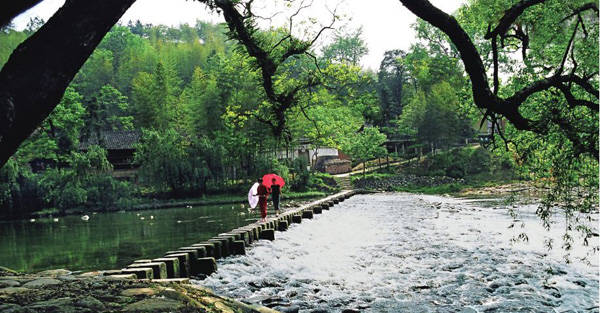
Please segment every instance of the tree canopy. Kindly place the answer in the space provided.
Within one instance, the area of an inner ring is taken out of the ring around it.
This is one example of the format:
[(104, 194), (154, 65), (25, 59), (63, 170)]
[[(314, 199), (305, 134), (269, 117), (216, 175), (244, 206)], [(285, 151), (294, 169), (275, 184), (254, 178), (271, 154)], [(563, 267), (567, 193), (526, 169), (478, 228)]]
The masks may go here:
[[(401, 0), (402, 4), (418, 16), (444, 32), (459, 53), (471, 81), (474, 102), (496, 125), (499, 120), (496, 116), (505, 117), (515, 128), (546, 135), (553, 131), (560, 131), (572, 144), (576, 155), (588, 153), (598, 159), (598, 140), (597, 123), (580, 122), (570, 116), (588, 115), (598, 115), (598, 57), (593, 51), (598, 49), (597, 4), (586, 1), (570, 1), (565, 11), (564, 2), (548, 0), (498, 1), (476, 1), (460, 11), (457, 19), (436, 8), (428, 0), (414, 1)], [(557, 92), (562, 99), (563, 104), (548, 107), (539, 103), (538, 97)], [(501, 71), (500, 62), (503, 57), (512, 66), (505, 71), (509, 76), (506, 87), (501, 86), (500, 75)], [(516, 50), (521, 50), (522, 61), (516, 61), (510, 55)], [(487, 76), (488, 68), (493, 72), (491, 88)], [(459, 24), (462, 19), (465, 23), (465, 29)], [(481, 42), (480, 49), (473, 42)]]

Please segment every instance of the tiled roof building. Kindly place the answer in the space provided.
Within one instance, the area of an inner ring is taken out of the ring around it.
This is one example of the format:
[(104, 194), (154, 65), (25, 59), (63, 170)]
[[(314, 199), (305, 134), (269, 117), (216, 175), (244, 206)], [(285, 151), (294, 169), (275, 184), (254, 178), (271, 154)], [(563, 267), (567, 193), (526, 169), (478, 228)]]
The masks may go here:
[[(87, 140), (82, 140), (80, 144), (80, 150), (86, 151), (90, 145), (98, 145), (106, 149), (108, 161), (112, 164), (115, 171), (116, 176), (119, 176), (118, 171), (129, 170), (134, 169), (133, 159), (135, 151), (135, 145), (139, 142), (141, 135), (141, 131), (137, 130), (130, 131), (102, 131), (99, 133), (94, 133), (87, 138)], [(123, 176), (130, 176), (129, 173)]]

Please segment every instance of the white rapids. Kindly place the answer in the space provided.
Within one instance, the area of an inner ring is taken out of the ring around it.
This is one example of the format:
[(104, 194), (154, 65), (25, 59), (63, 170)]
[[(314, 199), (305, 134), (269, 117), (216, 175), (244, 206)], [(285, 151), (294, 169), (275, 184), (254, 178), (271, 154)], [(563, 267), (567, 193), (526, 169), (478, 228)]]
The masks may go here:
[[(598, 312), (599, 269), (597, 253), (590, 256), (591, 266), (576, 262), (577, 258), (589, 252), (590, 248), (577, 246), (572, 252), (572, 265), (564, 262), (560, 245), (565, 222), (555, 221), (551, 232), (546, 232), (534, 214), (535, 206), (519, 206), (520, 215), (515, 227), (509, 228), (514, 222), (505, 209), (499, 209), (493, 201), (461, 199), (400, 193), (355, 196), (308, 220), (292, 225), (287, 232), (277, 232), (275, 242), (259, 241), (246, 250), (247, 254), (218, 261), (219, 271), (198, 284), (214, 289), (217, 293), (249, 303), (264, 305), (286, 312), (471, 312)], [(524, 231), (529, 235), (529, 243), (511, 243), (510, 239)], [(544, 248), (543, 240), (553, 237), (556, 247), (551, 252)], [(597, 233), (598, 213), (591, 219)], [(590, 245), (599, 245), (596, 236)]]

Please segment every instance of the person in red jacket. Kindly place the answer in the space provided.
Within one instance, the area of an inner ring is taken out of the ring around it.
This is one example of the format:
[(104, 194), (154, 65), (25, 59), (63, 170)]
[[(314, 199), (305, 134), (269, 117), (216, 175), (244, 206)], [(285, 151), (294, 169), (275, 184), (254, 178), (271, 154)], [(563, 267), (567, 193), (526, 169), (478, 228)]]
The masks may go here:
[(267, 211), (267, 201), (269, 193), (269, 192), (268, 188), (264, 185), (262, 184), (262, 180), (260, 177), (258, 180), (259, 185), (257, 189), (257, 195), (259, 196), (259, 200), (258, 204), (260, 208), (261, 212), (261, 221), (266, 221)]

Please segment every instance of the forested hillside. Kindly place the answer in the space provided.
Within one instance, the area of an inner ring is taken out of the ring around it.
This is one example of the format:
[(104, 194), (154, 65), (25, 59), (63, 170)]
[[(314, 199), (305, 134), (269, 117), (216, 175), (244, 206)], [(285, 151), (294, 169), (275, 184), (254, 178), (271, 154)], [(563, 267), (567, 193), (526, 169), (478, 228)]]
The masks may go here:
[[(292, 148), (300, 139), (309, 139), (313, 146), (327, 146), (341, 149), (359, 161), (384, 156), (387, 152), (381, 146), (388, 136), (417, 137), (424, 147), (432, 143), (447, 146), (473, 134), (473, 118), (453, 91), (463, 87), (465, 81), (457, 67), (457, 61), (442, 55), (429, 57), (425, 46), (417, 45), (409, 52), (389, 51), (378, 73), (362, 70), (357, 62), (368, 50), (361, 38), (361, 30), (338, 30), (331, 44), (314, 53), (318, 60), (297, 57), (286, 61), (274, 87), (283, 89), (308, 74), (319, 77), (319, 82), (301, 91), (297, 97), (298, 104), (285, 113), (287, 122), (283, 137), (275, 137), (269, 124), (273, 119), (268, 98), (263, 90), (260, 72), (253, 65), (253, 60), (227, 38), (225, 26), (200, 22), (175, 28), (158, 25), (144, 25), (139, 22), (116, 26), (108, 33), (72, 82), (59, 106), (2, 170), (6, 192), (2, 202), (5, 212), (20, 215), (45, 207), (63, 209), (78, 207), (122, 206), (141, 187), (145, 193), (166, 194), (172, 197), (207, 194), (226, 190), (241, 179), (252, 179), (267, 171), (276, 171), (293, 180), (291, 185), (300, 190), (304, 189), (310, 174), (306, 171), (307, 160), (277, 160), (272, 153)], [(134, 160), (139, 167), (137, 183), (118, 181), (111, 177), (105, 149), (93, 146), (82, 152), (79, 146), (107, 131), (142, 131), (141, 140)], [(23, 32), (6, 27), (0, 35), (3, 49), (0, 59), (4, 63), (13, 49), (44, 22), (35, 18)], [(266, 40), (277, 41), (284, 35), (276, 30), (262, 33)], [(41, 165), (32, 172), (31, 163)]]

